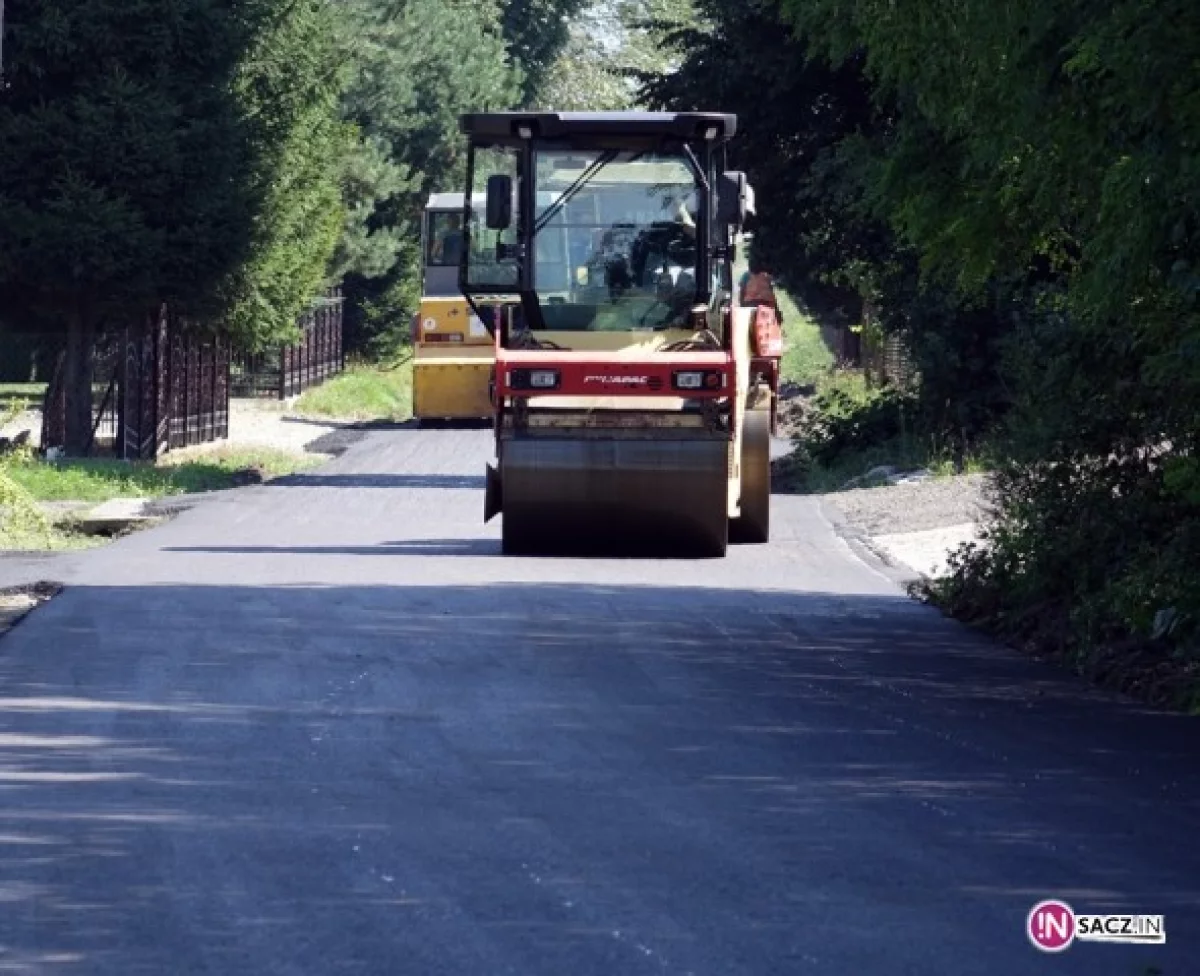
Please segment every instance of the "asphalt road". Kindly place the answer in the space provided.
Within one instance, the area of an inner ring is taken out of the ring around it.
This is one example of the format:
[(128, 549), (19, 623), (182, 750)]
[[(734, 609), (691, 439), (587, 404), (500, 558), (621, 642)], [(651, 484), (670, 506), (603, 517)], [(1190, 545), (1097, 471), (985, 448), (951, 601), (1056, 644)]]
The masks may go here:
[[(0, 641), (0, 973), (497, 976), (751, 976), (782, 974), (1012, 976), (1047, 973), (1189, 976), (1200, 971), (1200, 786), (1194, 721), (1154, 714), (1089, 691), (974, 635), (905, 598), (891, 579), (850, 551), (811, 500), (777, 497), (772, 544), (735, 548), (724, 561), (505, 559), (498, 554), (498, 526), (480, 524), (487, 432), (394, 430), (375, 433), (320, 473), (230, 494), (59, 569), (69, 588)], [(1023, 931), (1029, 908), (1043, 896), (1063, 896), (1079, 911), (1165, 914), (1167, 946), (1075, 945), (1058, 956), (1036, 952)]]

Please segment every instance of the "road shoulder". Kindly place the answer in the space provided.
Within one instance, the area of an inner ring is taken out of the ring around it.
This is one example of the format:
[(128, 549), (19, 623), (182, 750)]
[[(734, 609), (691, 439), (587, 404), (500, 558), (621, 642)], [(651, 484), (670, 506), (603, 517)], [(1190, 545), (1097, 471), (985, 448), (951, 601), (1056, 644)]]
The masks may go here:
[(839, 491), (817, 496), (823, 511), (855, 552), (903, 586), (946, 574), (949, 555), (968, 542), (977, 541), (988, 516), (987, 476), (974, 474)]

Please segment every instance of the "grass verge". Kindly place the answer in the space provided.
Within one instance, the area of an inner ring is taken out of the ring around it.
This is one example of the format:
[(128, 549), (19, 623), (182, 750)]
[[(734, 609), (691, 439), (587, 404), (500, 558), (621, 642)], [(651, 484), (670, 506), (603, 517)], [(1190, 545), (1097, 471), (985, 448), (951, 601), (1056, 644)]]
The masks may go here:
[(239, 482), (235, 474), (248, 468), (258, 468), (266, 479), (291, 473), (320, 463), (321, 458), (278, 451), (223, 447), (185, 457), (168, 457), (157, 464), (101, 459), (50, 461), (31, 458), (9, 464), (6, 470), (11, 480), (38, 502), (75, 501), (99, 503), (118, 498), (153, 498), (230, 488)]
[(307, 391), (297, 399), (292, 412), (301, 416), (342, 420), (404, 422), (412, 417), (412, 370), (411, 359), (406, 357), (395, 364), (386, 366), (356, 365), (318, 387)]
[(836, 358), (824, 341), (819, 324), (809, 315), (799, 308), (792, 297), (784, 288), (776, 287), (776, 295), (783, 318), (783, 328), (785, 341), (783, 358), (781, 364), (781, 380), (804, 386), (817, 386), (831, 372)]

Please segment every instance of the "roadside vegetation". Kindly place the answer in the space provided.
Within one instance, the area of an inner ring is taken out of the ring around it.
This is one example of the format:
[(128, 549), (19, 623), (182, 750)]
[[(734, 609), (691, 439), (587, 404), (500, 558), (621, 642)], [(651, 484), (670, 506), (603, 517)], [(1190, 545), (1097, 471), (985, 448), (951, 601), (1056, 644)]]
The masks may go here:
[(292, 411), (300, 416), (341, 420), (403, 422), (412, 417), (412, 370), (410, 358), (402, 356), (389, 363), (379, 364), (361, 363), (347, 368), (346, 372), (303, 394), (295, 403)]
[(801, 311), (787, 288), (776, 286), (776, 296), (784, 322), (785, 351), (781, 366), (781, 381), (805, 388), (815, 388), (827, 381), (835, 366), (835, 359), (822, 334), (819, 324), (809, 315)]
[(971, 452), (963, 452), (920, 415), (920, 400), (913, 392), (872, 382), (864, 368), (838, 363), (815, 316), (803, 310), (785, 287), (775, 289), (784, 315), (786, 344), (781, 376), (788, 396), (783, 409), (784, 432), (793, 442), (793, 452), (775, 463), (774, 479), (775, 491), (820, 494), (841, 490), (848, 485), (866, 487), (884, 480), (864, 477), (876, 469), (895, 469), (901, 472), (925, 471), (935, 478), (987, 471), (993, 461), (985, 444), (977, 444)]
[(819, 490), (874, 463), (992, 467), (997, 512), (982, 543), (963, 550), (949, 575), (922, 595), (951, 614), (1102, 682), (1158, 703), (1194, 709), (1200, 700), (1200, 464), (1196, 460), (1200, 406), (1200, 169), (1195, 166), (1200, 80), (1192, 69), (1200, 52), (1200, 8), (1188, 3), (1082, 5), (1061, 0), (1004, 5), (972, 0), (948, 10), (927, 0), (771, 0), (750, 4), (697, 0), (700, 26), (675, 33), (682, 68), (641, 77), (649, 106), (675, 110), (718, 107), (739, 115), (739, 138), (730, 159), (755, 182), (761, 212), (754, 247), (818, 320), (871, 325), (903, 342), (920, 380), (910, 388), (861, 390), (853, 380), (825, 378), (802, 423), (792, 470), (810, 490)]
[(10, 464), (7, 470), (11, 480), (37, 502), (73, 501), (99, 503), (119, 498), (155, 498), (226, 489), (238, 485), (244, 472), (253, 471), (265, 480), (293, 473), (319, 463), (319, 458), (263, 449), (239, 449), (226, 447), (209, 450), (183, 458), (167, 456), (158, 464), (101, 459), (83, 459), (47, 461), (32, 456)]

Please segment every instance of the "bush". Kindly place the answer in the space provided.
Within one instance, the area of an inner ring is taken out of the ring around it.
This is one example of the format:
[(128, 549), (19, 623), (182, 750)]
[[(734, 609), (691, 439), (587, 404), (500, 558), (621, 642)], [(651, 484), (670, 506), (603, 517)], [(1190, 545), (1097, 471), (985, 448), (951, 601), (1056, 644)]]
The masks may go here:
[(10, 472), (12, 464), (27, 463), (33, 456), (32, 449), (25, 447), (0, 456), (0, 547), (20, 547), (32, 541), (45, 543), (49, 538), (51, 526), (49, 521), (41, 511), (30, 494), (12, 479)]
[(835, 464), (849, 456), (904, 437), (913, 431), (917, 418), (917, 400), (913, 394), (893, 388), (885, 388), (876, 392), (857, 392), (843, 384), (819, 393), (814, 399), (810, 410), (800, 422), (796, 439), (798, 447), (816, 464), (827, 466)]

